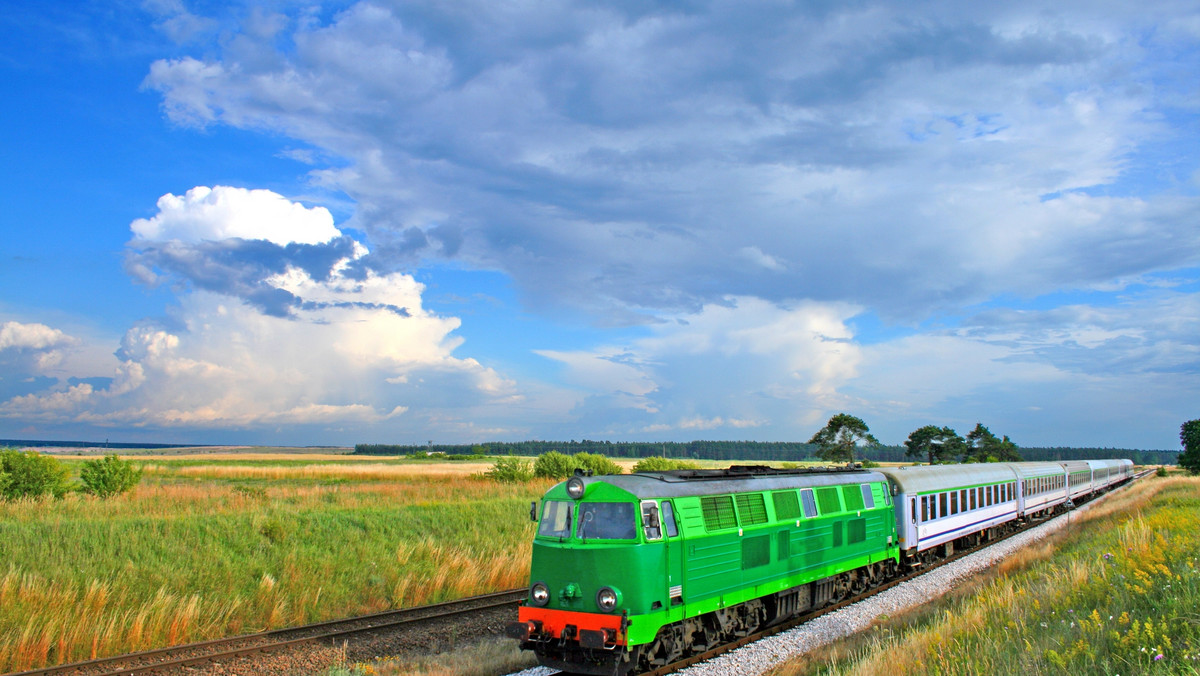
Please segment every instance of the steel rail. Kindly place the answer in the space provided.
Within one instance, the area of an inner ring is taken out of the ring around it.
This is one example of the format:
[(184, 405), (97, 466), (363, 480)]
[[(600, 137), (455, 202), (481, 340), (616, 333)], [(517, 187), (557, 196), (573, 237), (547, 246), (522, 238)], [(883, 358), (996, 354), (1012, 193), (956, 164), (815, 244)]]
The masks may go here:
[(3, 676), (55, 676), (65, 674), (86, 674), (90, 676), (113, 676), (139, 674), (282, 649), (351, 634), (390, 629), (485, 610), (515, 605), (527, 595), (527, 589), (521, 588), (444, 602), (298, 626), (161, 648), (8, 674)]

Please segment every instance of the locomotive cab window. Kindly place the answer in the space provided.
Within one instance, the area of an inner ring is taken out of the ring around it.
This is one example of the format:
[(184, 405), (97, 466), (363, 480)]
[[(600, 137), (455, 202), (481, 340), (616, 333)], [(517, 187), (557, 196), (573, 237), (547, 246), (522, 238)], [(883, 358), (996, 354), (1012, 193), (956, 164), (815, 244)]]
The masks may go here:
[(661, 502), (661, 517), (662, 525), (665, 529), (668, 537), (678, 537), (678, 530), (673, 511), (672, 503), (668, 501)]
[(570, 537), (570, 528), (572, 503), (561, 501), (545, 501), (543, 507), (542, 518), (538, 530), (538, 536), (557, 537)]
[(634, 507), (633, 503), (598, 503), (582, 503), (578, 505), (579, 514), (576, 527), (576, 537), (580, 539), (616, 539), (631, 540), (636, 538)]
[(643, 529), (646, 540), (658, 540), (662, 538), (662, 524), (660, 511), (656, 503), (652, 500), (648, 500), (641, 503), (641, 513)]

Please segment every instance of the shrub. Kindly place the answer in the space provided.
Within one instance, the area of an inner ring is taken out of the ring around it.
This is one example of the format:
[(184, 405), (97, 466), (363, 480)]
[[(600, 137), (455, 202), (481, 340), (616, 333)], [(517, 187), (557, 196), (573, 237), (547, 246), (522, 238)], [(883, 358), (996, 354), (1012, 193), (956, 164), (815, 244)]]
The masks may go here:
[(686, 469), (698, 469), (698, 464), (689, 460), (675, 459), (671, 459), (663, 457), (649, 457), (637, 462), (633, 468), (633, 472), (653, 472)]
[(82, 491), (106, 499), (127, 492), (139, 482), (142, 476), (142, 470), (134, 466), (132, 462), (120, 458), (114, 453), (106, 456), (101, 460), (85, 461), (80, 472), (80, 478), (83, 485)]
[(535, 462), (533, 472), (534, 476), (543, 478), (564, 479), (568, 478), (574, 474), (576, 469), (589, 471), (594, 475), (613, 475), (622, 473), (621, 467), (604, 455), (582, 452), (569, 456), (556, 451), (550, 451), (539, 456)]
[(572, 459), (576, 467), (591, 471), (593, 475), (615, 475), (624, 473), (622, 468), (604, 455), (581, 452), (575, 454)]
[(542, 478), (565, 479), (570, 477), (578, 466), (571, 457), (556, 451), (551, 451), (538, 456), (534, 464), (533, 469), (534, 476)]
[(33, 451), (19, 451), (15, 449), (7, 449), (0, 452), (0, 474), (7, 475), (7, 480), (0, 480), (0, 489), (5, 500), (14, 500), (27, 497), (39, 498), (49, 493), (59, 499), (69, 490), (67, 479), (69, 470), (53, 457), (39, 454)]
[(519, 458), (510, 456), (497, 459), (492, 468), (485, 473), (486, 478), (505, 483), (514, 483), (527, 481), (534, 477), (530, 462)]

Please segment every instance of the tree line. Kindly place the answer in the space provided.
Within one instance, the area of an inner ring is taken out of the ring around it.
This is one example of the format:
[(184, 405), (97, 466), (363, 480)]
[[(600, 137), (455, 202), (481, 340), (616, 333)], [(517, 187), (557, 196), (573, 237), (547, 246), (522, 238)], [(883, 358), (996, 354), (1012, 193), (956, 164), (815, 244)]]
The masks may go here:
[[(814, 442), (713, 441), (699, 440), (687, 442), (627, 442), (584, 440), (562, 441), (531, 440), (514, 442), (491, 441), (477, 444), (396, 444), (362, 443), (356, 445), (354, 453), (359, 455), (414, 456), (420, 457), (430, 454), (461, 456), (505, 455), (535, 457), (554, 452), (571, 455), (586, 453), (618, 458), (642, 458), (661, 457), (681, 459), (777, 462), (792, 462), (808, 460), (824, 460), (820, 454), (821, 444)], [(1005, 435), (995, 435), (982, 424), (962, 439), (973, 455), (995, 455), (997, 460), (1011, 457), (1010, 452), (1027, 461), (1054, 461), (1080, 459), (1127, 458), (1138, 464), (1174, 464), (1180, 452), (1115, 448), (1063, 447), (1018, 447)], [(911, 454), (909, 445), (856, 445), (855, 461), (892, 462), (928, 462), (926, 450), (919, 457)], [(962, 461), (961, 449), (957, 455), (938, 456), (940, 462)], [(943, 445), (950, 436), (937, 427)], [(956, 443), (951, 441), (951, 449), (957, 449)]]

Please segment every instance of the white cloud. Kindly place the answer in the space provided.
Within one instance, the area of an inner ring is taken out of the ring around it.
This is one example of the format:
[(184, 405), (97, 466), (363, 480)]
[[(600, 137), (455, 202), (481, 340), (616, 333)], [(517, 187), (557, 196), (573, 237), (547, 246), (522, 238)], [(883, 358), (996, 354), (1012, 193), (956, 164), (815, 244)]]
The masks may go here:
[[(650, 335), (623, 347), (605, 347), (583, 351), (538, 351), (566, 367), (566, 380), (592, 394), (574, 413), (581, 419), (625, 419), (611, 434), (626, 434), (694, 430), (737, 436), (737, 430), (756, 428), (782, 435), (789, 434), (841, 400), (837, 389), (857, 374), (861, 356), (845, 322), (858, 311), (842, 304), (801, 303), (785, 308), (757, 298), (729, 297), (723, 304), (706, 306), (701, 310), (649, 328)], [(617, 414), (622, 408), (641, 412), (632, 416)]]
[(268, 241), (280, 245), (295, 243), (318, 244), (327, 242), (341, 234), (334, 224), (330, 212), (322, 207), (309, 208), (268, 190), (253, 190), (224, 186), (197, 186), (182, 196), (164, 194), (157, 202), (159, 213), (148, 219), (136, 219), (130, 226), (136, 237), (151, 241), (177, 241), (189, 243), (237, 238)]
[(24, 324), (13, 321), (8, 321), (0, 325), (0, 350), (14, 349), (19, 350), (43, 350), (70, 345), (76, 341), (61, 331), (39, 323)]
[[(308, 427), (353, 424), (397, 430), (451, 427), (470, 413), (523, 399), (514, 382), (473, 359), (453, 356), (463, 339), (453, 335), (461, 320), (426, 311), (422, 302), (423, 286), (406, 273), (379, 273), (354, 267), (369, 252), (356, 242), (348, 247), (324, 209), (309, 209), (268, 191), (196, 188), (183, 198), (163, 197), (158, 218), (133, 223), (137, 247), (152, 239), (170, 239), (179, 264), (167, 273), (191, 281), (203, 279), (218, 261), (234, 274), (246, 274), (247, 284), (182, 287), (169, 321), (145, 321), (127, 330), (117, 354), (119, 362), (113, 372), (78, 374), (101, 380), (71, 385), (63, 378), (51, 390), (15, 396), (0, 404), (1, 416), (46, 424), (127, 425), (156, 428), (203, 429), (257, 429), (280, 425)], [(0, 327), (0, 349), (49, 351), (73, 342), (62, 332), (44, 325), (9, 322)], [(283, 293), (293, 300), (289, 312), (273, 314), (242, 298), (246, 287), (258, 293)], [(226, 238), (264, 239), (264, 246), (227, 248)], [(328, 242), (305, 249), (283, 248), (283, 243)]]
[(9, 378), (14, 375), (21, 377), (34, 373), (43, 374), (59, 365), (69, 353), (79, 344), (79, 340), (59, 330), (40, 323), (24, 323), (13, 321), (7, 321), (0, 325), (0, 365), (11, 372)]

